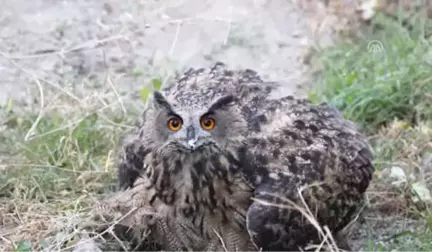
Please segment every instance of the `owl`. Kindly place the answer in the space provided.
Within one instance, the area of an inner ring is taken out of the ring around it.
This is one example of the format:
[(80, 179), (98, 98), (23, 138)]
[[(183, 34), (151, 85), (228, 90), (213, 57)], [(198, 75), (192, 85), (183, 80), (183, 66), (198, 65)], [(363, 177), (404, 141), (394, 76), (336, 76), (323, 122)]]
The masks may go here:
[(301, 209), (305, 209), (321, 227), (326, 226), (335, 237), (353, 220), (362, 204), (364, 195), (374, 173), (373, 155), (365, 137), (351, 121), (344, 119), (340, 112), (326, 104), (312, 104), (308, 100), (291, 97), (271, 98), (280, 83), (262, 80), (258, 73), (250, 69), (230, 70), (224, 63), (218, 62), (209, 68), (191, 69), (185, 72), (161, 91), (154, 91), (134, 129), (122, 141), (118, 173), (119, 191), (117, 197), (109, 203), (125, 209), (123, 214), (135, 206), (135, 212), (124, 219), (124, 225), (137, 231), (134, 235), (139, 241), (144, 229), (150, 230), (150, 238), (161, 250), (248, 250), (290, 251), (305, 249), (308, 245), (322, 242), (323, 238), (317, 228)]

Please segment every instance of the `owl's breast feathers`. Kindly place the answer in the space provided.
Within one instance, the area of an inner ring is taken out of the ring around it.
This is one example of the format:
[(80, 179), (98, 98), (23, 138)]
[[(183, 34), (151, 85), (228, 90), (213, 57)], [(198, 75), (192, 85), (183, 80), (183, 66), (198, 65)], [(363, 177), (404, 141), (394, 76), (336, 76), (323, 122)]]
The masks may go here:
[[(139, 178), (134, 181), (130, 190), (137, 192), (136, 187), (140, 187), (141, 196), (135, 196), (134, 201), (145, 201), (141, 205), (145, 205), (159, 215), (158, 219), (164, 224), (156, 225), (157, 229), (165, 224), (169, 230), (154, 231), (164, 240), (169, 231), (178, 230), (174, 233), (192, 234), (202, 238), (179, 239), (175, 239), (166, 243), (181, 243), (187, 247), (191, 246), (195, 249), (206, 249), (202, 243), (219, 240), (215, 233), (234, 232), (236, 236), (230, 235), (227, 239), (233, 239), (238, 236), (247, 236), (246, 227), (246, 216), (247, 210), (251, 203), (251, 197), (253, 193), (253, 189), (240, 172), (240, 161), (236, 151), (231, 151), (220, 152), (217, 148), (210, 146), (192, 154), (178, 152), (165, 156), (157, 151), (153, 151), (132, 141), (128, 146), (135, 154), (134, 158), (129, 155), (129, 159), (141, 164), (139, 172)], [(250, 244), (242, 245), (242, 250), (249, 248)], [(179, 249), (175, 244), (171, 249)], [(232, 246), (239, 245), (233, 241)], [(213, 249), (221, 249), (219, 246)]]

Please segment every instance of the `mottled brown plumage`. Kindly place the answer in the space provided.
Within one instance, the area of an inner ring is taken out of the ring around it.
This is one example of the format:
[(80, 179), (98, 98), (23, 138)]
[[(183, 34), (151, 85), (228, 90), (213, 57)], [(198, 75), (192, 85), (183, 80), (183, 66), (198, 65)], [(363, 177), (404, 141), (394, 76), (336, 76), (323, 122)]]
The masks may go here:
[[(123, 220), (122, 224), (136, 230), (135, 238), (141, 239), (143, 230), (150, 230), (152, 241), (158, 243), (161, 249), (168, 250), (186, 249), (191, 250), (299, 250), (311, 242), (319, 242), (317, 231), (297, 209), (264, 205), (252, 198), (283, 205), (283, 197), (302, 206), (298, 189), (303, 187), (302, 196), (321, 225), (326, 225), (335, 235), (350, 222), (358, 210), (373, 173), (372, 155), (365, 138), (350, 121), (345, 120), (339, 112), (325, 104), (314, 105), (305, 100), (299, 100), (289, 97), (270, 99), (270, 94), (277, 87), (277, 83), (264, 81), (252, 70), (230, 71), (220, 62), (210, 68), (190, 69), (160, 93), (155, 92), (135, 130), (124, 138), (119, 173), (119, 182), (122, 189), (115, 198), (107, 199), (105, 204), (112, 210), (124, 214), (136, 206), (137, 210)], [(179, 116), (184, 124), (179, 131), (170, 130), (167, 123), (172, 116)], [(199, 121), (206, 116), (214, 118), (216, 123), (213, 129), (207, 131)]]

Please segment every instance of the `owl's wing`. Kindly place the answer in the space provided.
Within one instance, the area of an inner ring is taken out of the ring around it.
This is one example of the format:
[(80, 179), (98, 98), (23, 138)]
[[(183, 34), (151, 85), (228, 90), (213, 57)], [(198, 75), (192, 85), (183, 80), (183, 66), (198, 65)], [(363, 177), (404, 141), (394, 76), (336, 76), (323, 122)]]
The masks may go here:
[(134, 129), (120, 139), (120, 144), (119, 159), (117, 175), (118, 179), (118, 185), (121, 190), (133, 187), (136, 180), (141, 176), (144, 171), (144, 158), (151, 150), (141, 142), (143, 141), (138, 137), (139, 135), (140, 120), (138, 120)]
[(254, 196), (256, 200), (249, 208), (247, 216), (247, 228), (255, 244), (264, 250), (297, 250), (309, 242), (318, 242), (317, 230), (298, 209), (305, 208), (302, 199), (307, 204), (311, 215), (322, 225), (328, 226), (331, 231), (336, 233), (348, 224), (356, 213), (371, 179), (374, 168), (371, 162), (372, 154), (365, 137), (359, 133), (355, 125), (344, 119), (340, 113), (324, 104), (318, 105), (312, 105), (304, 100), (298, 100), (288, 97), (281, 100), (268, 102), (257, 116), (262, 117), (259, 132), (251, 135), (248, 140), (248, 157), (243, 165), (245, 175), (256, 188)]

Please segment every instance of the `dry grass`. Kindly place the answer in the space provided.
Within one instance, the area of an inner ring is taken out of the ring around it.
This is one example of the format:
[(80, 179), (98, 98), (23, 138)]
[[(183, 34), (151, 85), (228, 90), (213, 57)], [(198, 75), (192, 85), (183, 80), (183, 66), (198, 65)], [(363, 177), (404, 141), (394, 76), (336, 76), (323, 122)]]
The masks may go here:
[(419, 211), (424, 210), (432, 201), (425, 196), (416, 195), (419, 186), (429, 191), (432, 190), (430, 183), (432, 176), (432, 161), (431, 157), (432, 149), (432, 126), (430, 122), (424, 122), (415, 126), (410, 126), (407, 122), (399, 121), (395, 121), (388, 126), (379, 130), (377, 134), (371, 137), (371, 141), (374, 146), (376, 158), (375, 162), (377, 170), (375, 174), (375, 182), (371, 186), (368, 193), (370, 202), (375, 210), (385, 213), (397, 213), (411, 211)]
[(115, 169), (116, 149), (120, 137), (125, 130), (129, 129), (139, 113), (139, 106), (135, 108), (129, 104), (126, 110), (122, 99), (110, 83), (110, 78), (107, 74), (105, 89), (83, 93), (66, 89), (59, 91), (34, 76), (33, 77), (40, 95), (37, 101), (40, 105), (37, 110), (15, 106), (12, 101), (1, 112), (0, 157), (1, 163), (0, 186), (0, 250), (39, 250), (43, 249), (58, 250), (74, 243), (80, 231), (76, 229), (83, 215), (87, 213), (96, 198), (115, 187)]
[[(319, 51), (316, 55), (315, 62), (319, 68), (317, 76), (320, 83), (310, 97), (315, 102), (327, 102), (341, 110), (347, 119), (355, 121), (369, 136), (374, 151), (376, 170), (373, 182), (368, 190), (369, 204), (365, 218), (375, 223), (383, 223), (383, 220), (397, 217), (406, 222), (416, 222), (420, 230), (397, 230), (396, 223), (390, 223), (389, 228), (378, 225), (380, 230), (372, 230), (377, 237), (370, 237), (363, 246), (370, 250), (430, 250), (430, 245), (427, 241), (432, 235), (430, 221), (432, 214), (429, 207), (432, 202), (430, 194), (432, 189), (431, 184), (432, 123), (431, 82), (432, 74), (429, 56), (431, 52), (431, 38), (429, 30), (432, 24), (424, 12), (403, 13), (399, 16), (388, 16), (378, 13), (371, 22), (371, 26), (364, 30), (362, 36), (335, 47)], [(396, 238), (389, 238), (384, 242), (379, 233), (392, 232)], [(381, 46), (378, 50), (371, 50), (371, 41)], [(399, 236), (399, 231), (404, 231)]]
[(305, 217), (306, 221), (310, 223), (317, 231), (319, 236), (322, 241), (320, 244), (312, 244), (308, 245), (305, 249), (317, 251), (323, 251), (340, 252), (341, 250), (338, 246), (332, 232), (331, 232), (327, 226), (323, 226), (317, 221), (316, 217), (310, 209), (305, 200), (303, 196), (303, 191), (308, 187), (298, 188), (298, 193), (300, 200), (302, 204), (300, 205), (287, 198), (282, 198), (278, 195), (274, 194), (266, 194), (271, 197), (281, 202), (277, 204), (272, 202), (256, 199), (252, 199), (255, 201), (263, 205), (281, 208), (284, 209), (289, 209), (292, 211), (297, 211), (301, 213)]
[(407, 122), (395, 120), (387, 126), (379, 129), (377, 133), (370, 138), (373, 146), (376, 158), (375, 163), (377, 170), (374, 175), (374, 179), (367, 192), (368, 204), (364, 217), (370, 228), (378, 227), (378, 229), (371, 232), (377, 237), (371, 237), (363, 244), (367, 250), (382, 251), (396, 250), (401, 251), (431, 251), (430, 241), (432, 234), (431, 218), (432, 214), (431, 208), (432, 200), (431, 196), (432, 188), (430, 181), (432, 180), (432, 121), (424, 121), (412, 126)]

